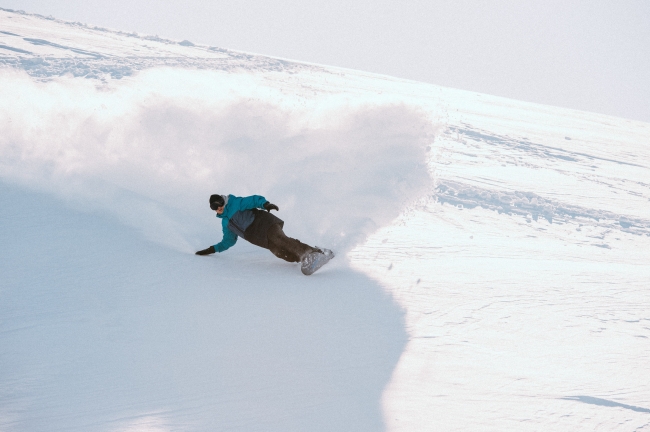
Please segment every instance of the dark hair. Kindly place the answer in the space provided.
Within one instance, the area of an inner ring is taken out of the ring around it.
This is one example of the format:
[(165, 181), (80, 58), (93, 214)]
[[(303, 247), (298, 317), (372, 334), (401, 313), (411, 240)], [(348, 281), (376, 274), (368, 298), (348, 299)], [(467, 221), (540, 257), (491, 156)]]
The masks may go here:
[(224, 206), (225, 202), (223, 196), (215, 194), (213, 194), (212, 196), (211, 194), (209, 201), (211, 210), (216, 210), (220, 207)]

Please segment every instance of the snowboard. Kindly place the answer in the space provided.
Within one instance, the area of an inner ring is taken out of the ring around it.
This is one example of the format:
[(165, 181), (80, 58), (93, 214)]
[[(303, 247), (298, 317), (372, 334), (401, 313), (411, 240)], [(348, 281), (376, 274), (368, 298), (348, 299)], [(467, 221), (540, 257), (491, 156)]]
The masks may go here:
[(334, 258), (334, 254), (331, 250), (323, 248), (316, 247), (317, 250), (308, 254), (303, 260), (301, 264), (301, 270), (304, 275), (310, 275), (314, 273), (333, 258)]

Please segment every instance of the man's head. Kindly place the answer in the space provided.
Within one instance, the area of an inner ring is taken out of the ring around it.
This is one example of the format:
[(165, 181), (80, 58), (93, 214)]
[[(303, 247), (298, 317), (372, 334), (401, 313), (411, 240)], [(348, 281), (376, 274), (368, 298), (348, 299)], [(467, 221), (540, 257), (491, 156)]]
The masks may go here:
[(225, 203), (225, 199), (222, 195), (218, 195), (214, 194), (212, 195), (211, 195), (209, 200), (210, 206), (211, 209), (217, 212), (217, 214), (222, 214), (224, 210)]

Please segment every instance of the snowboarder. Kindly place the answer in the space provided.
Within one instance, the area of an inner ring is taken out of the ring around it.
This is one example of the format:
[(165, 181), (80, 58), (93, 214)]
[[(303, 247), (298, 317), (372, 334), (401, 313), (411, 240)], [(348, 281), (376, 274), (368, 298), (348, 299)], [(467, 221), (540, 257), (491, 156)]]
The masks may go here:
[(267, 201), (264, 197), (257, 195), (245, 197), (229, 196), (213, 194), (209, 199), (210, 208), (216, 212), (216, 217), (221, 218), (223, 233), (223, 239), (218, 243), (203, 250), (197, 251), (195, 255), (208, 255), (226, 250), (236, 243), (238, 236), (258, 246), (269, 249), (276, 256), (290, 262), (301, 262), (301, 272), (306, 275), (312, 274), (334, 257), (332, 250), (309, 246), (295, 239), (286, 236), (283, 230), (284, 222), (269, 211), (274, 210), (279, 211), (278, 206)]

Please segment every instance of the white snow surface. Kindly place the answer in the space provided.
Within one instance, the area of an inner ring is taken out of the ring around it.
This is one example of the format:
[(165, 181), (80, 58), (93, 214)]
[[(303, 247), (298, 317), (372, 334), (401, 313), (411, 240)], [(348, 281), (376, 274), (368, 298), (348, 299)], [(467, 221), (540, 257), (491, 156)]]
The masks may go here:
[[(307, 64), (104, 29), (0, 9), (0, 327), (0, 431), (258, 431), (650, 430), (650, 124), (511, 100), (354, 71)], [(211, 193), (260, 194), (279, 206), (287, 234), (336, 251), (337, 258), (312, 276), (241, 240), (225, 253), (200, 258), (192, 253), (220, 241), (222, 228), (206, 204)]]

